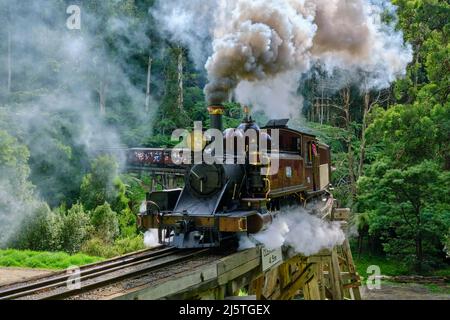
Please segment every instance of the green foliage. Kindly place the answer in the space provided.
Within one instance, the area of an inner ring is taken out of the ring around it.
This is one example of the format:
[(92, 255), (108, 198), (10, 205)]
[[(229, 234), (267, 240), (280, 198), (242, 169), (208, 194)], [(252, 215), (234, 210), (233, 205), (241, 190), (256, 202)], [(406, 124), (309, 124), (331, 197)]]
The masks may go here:
[(89, 210), (93, 210), (97, 207), (102, 205), (105, 203), (110, 203), (112, 210), (120, 214), (121, 213), (127, 210), (129, 201), (126, 195), (126, 187), (119, 176), (118, 169), (118, 165), (115, 159), (111, 156), (100, 156), (92, 162), (91, 168), (91, 172), (84, 177), (81, 185), (80, 198), (81, 203)]
[(386, 110), (376, 110), (376, 116), (367, 133), (368, 141), (379, 146), (379, 152), (367, 172), (366, 177), (362, 177), (359, 182), (359, 211), (369, 212), (370, 232), (381, 239), (386, 253), (399, 257), (408, 262), (410, 266), (419, 271), (437, 267), (443, 260), (443, 248), (445, 244), (445, 235), (450, 226), (450, 202), (449, 171), (444, 170), (449, 168), (449, 158), (448, 137), (450, 136), (448, 110), (450, 106), (447, 102), (445, 106), (438, 104), (431, 98), (426, 98), (429, 94), (428, 88), (424, 87), (420, 91), (418, 99), (422, 102), (417, 102), (412, 105), (398, 105)]
[[(155, 120), (154, 126), (157, 134), (170, 135), (176, 128), (185, 128), (191, 125), (190, 124), (191, 120), (187, 111), (190, 108), (184, 104), (180, 105), (179, 99), (181, 92), (179, 85), (178, 65), (180, 56), (184, 66), (186, 63), (186, 53), (184, 49), (176, 45), (174, 45), (167, 49), (167, 53), (164, 74), (165, 79), (164, 84), (165, 93), (161, 101)], [(188, 102), (192, 101), (192, 95), (196, 92), (191, 90)], [(188, 88), (183, 87), (183, 96)]]
[(87, 213), (82, 204), (75, 204), (68, 212), (62, 207), (55, 211), (51, 211), (44, 203), (34, 211), (24, 223), (16, 237), (10, 242), (10, 246), (17, 249), (27, 249), (39, 251), (58, 251), (63, 250), (69, 253), (74, 253), (84, 249), (88, 254), (106, 257), (122, 253), (121, 246), (126, 251), (143, 246), (143, 241), (138, 245), (135, 215), (127, 208), (119, 215), (111, 209), (110, 204), (106, 203)]
[[(414, 50), (413, 61), (407, 69), (406, 77), (397, 81), (388, 90), (369, 92), (373, 100), (380, 93), (380, 98), (369, 114), (364, 117), (364, 96), (356, 86), (348, 88), (351, 102), (348, 108), (348, 120), (343, 113), (341, 91), (333, 94), (319, 124), (310, 125), (320, 139), (332, 147), (334, 196), (344, 205), (352, 206), (355, 215), (353, 221), (363, 237), (368, 229), (373, 243), (380, 244), (388, 256), (408, 267), (425, 268), (436, 267), (445, 260), (443, 247), (450, 248), (449, 237), (450, 104), (449, 100), (450, 86), (449, 5), (447, 1), (431, 0), (392, 0), (398, 6), (399, 26)], [(40, 110), (39, 120), (22, 123), (16, 115), (32, 113), (41, 101), (57, 96), (50, 104), (64, 105), (60, 98), (74, 96), (65, 94), (74, 87), (58, 75), (65, 69), (66, 57), (60, 59), (52, 52), (42, 52), (39, 58), (42, 68), (13, 68), (13, 92), (9, 93), (0, 85), (0, 149), (0, 246), (7, 242), (15, 247), (74, 252), (81, 249), (103, 256), (113, 256), (142, 246), (136, 228), (136, 213), (145, 197), (144, 182), (130, 176), (120, 176), (118, 165), (112, 157), (102, 155), (90, 163), (86, 147), (78, 140), (85, 129), (79, 120), (79, 111), (56, 107), (49, 110)], [(99, 123), (114, 127), (125, 146), (172, 147), (175, 143), (169, 140), (174, 128), (192, 128), (193, 121), (203, 121), (204, 127), (210, 126), (203, 91), (206, 76), (195, 68), (186, 49), (161, 37), (158, 28), (148, 10), (154, 0), (91, 2), (85, 4), (85, 13), (94, 13), (98, 20), (86, 19), (82, 31), (94, 35), (92, 58), (82, 67), (74, 63), (72, 82), (88, 84), (86, 110), (98, 108), (99, 86), (104, 83), (107, 88), (105, 95), (107, 110), (105, 117), (97, 119)], [(304, 112), (310, 112), (317, 98), (325, 99), (319, 88), (323, 73), (320, 69), (312, 79), (306, 78), (300, 91), (305, 98)], [(225, 103), (224, 127), (237, 127), (243, 116), (241, 107), (235, 103)], [(148, 58), (152, 58), (150, 91), (152, 95), (148, 112), (143, 112)], [(131, 94), (117, 88), (114, 77), (117, 73), (128, 81), (133, 89)], [(131, 43), (125, 34), (133, 33), (143, 27), (146, 34), (139, 43)], [(183, 92), (179, 85), (179, 60), (182, 64)], [(118, 65), (118, 72), (110, 74), (110, 60)], [(262, 125), (267, 119), (261, 113), (253, 115)], [(109, 28), (114, 20), (128, 22), (119, 27)], [(353, 177), (360, 178), (355, 200)], [(19, 224), (22, 228), (15, 238), (11, 238), (12, 232)], [(27, 53), (33, 44), (25, 44), (24, 48), (13, 46)], [(56, 3), (64, 10), (67, 0)], [(391, 21), (394, 17), (385, 14), (384, 18)], [(152, 42), (150, 47), (145, 42), (147, 37)], [(37, 194), (48, 206), (38, 201)], [(58, 211), (49, 209), (63, 205)], [(5, 50), (5, 43), (0, 44), (0, 49)], [(182, 92), (183, 104), (178, 104)]]
[[(240, 104), (232, 102), (227, 102), (229, 103), (224, 103), (225, 110), (225, 114), (223, 117), (223, 127), (226, 128), (236, 128), (242, 122), (243, 118), (242, 106)], [(206, 123), (209, 127), (209, 117)]]
[(380, 107), (372, 110), (372, 120), (366, 135), (369, 147), (370, 162), (363, 177), (359, 181), (357, 211), (364, 219), (364, 224), (368, 225), (371, 238), (380, 240), (386, 253), (393, 258), (400, 259), (409, 268), (422, 273), (439, 267), (444, 263), (445, 257), (444, 251), (450, 226), (450, 172), (450, 155), (449, 140), (450, 134), (449, 71), (449, 37), (450, 23), (447, 17), (450, 12), (450, 5), (444, 1), (430, 0), (409, 1), (405, 0), (396, 0), (395, 4), (399, 6), (400, 25), (405, 32), (405, 37), (414, 47), (414, 62), (408, 67), (407, 78), (395, 82), (394, 91), (398, 104), (386, 109)]
[(143, 175), (139, 180), (135, 175), (131, 174), (121, 175), (126, 187), (126, 197), (130, 200), (132, 211), (137, 214), (140, 210), (141, 203), (146, 200), (146, 193), (149, 191), (143, 185), (150, 185), (150, 181), (151, 177)]
[(120, 253), (118, 254), (121, 255), (145, 249), (144, 240), (142, 235), (134, 235), (136, 236), (123, 238), (115, 240), (115, 246), (116, 250)]
[(19, 227), (22, 221), (39, 205), (35, 199), (34, 192), (34, 188), (28, 179), (30, 171), (28, 164), (29, 154), (27, 147), (22, 144), (15, 138), (10, 135), (5, 131), (0, 129), (0, 247), (4, 247), (8, 242), (13, 241), (12, 237)]
[(433, 275), (441, 277), (450, 277), (450, 268), (448, 265), (442, 269), (434, 270), (432, 272)]
[[(120, 235), (126, 237), (136, 235), (137, 230), (136, 223), (136, 217), (129, 206), (130, 201), (126, 195), (127, 191), (126, 185), (122, 181), (118, 173), (118, 165), (114, 158), (110, 156), (101, 156), (93, 161), (91, 172), (84, 177), (81, 187), (80, 200), (87, 209), (96, 211), (101, 206), (100, 212), (105, 213), (104, 203), (107, 203), (110, 208), (114, 213), (118, 222)], [(112, 231), (102, 235), (105, 241), (111, 241), (118, 235), (115, 231), (115, 225)], [(113, 222), (112, 215), (108, 215)]]
[(20, 229), (16, 239), (13, 243), (15, 248), (27, 249), (39, 251), (56, 251), (60, 249), (60, 240), (61, 230), (63, 223), (61, 215), (53, 213), (45, 203), (35, 210), (31, 216), (27, 220), (23, 222), (22, 228)]
[(425, 161), (418, 165), (412, 165), (404, 169), (393, 169), (385, 163), (374, 163), (366, 177), (361, 178), (359, 182), (360, 192), (359, 203), (362, 208), (371, 210), (370, 219), (370, 232), (378, 235), (383, 242), (385, 253), (400, 257), (414, 269), (420, 271), (429, 267), (435, 267), (440, 264), (435, 259), (442, 250), (445, 233), (450, 225), (450, 202), (442, 202), (442, 194), (450, 194), (450, 189), (445, 188), (445, 182), (449, 175), (440, 171), (436, 164), (430, 161)]
[(447, 100), (449, 92), (449, 75), (447, 71), (449, 64), (449, 57), (448, 53), (449, 47), (448, 37), (450, 28), (450, 23), (448, 18), (450, 11), (450, 5), (447, 1), (433, 0), (420, 0), (416, 1), (404, 0), (396, 0), (392, 1), (399, 7), (399, 20), (401, 28), (404, 32), (406, 40), (413, 45), (414, 53), (414, 62), (409, 66), (406, 78), (397, 82), (396, 87), (396, 96), (400, 103), (410, 103), (416, 100), (417, 95), (422, 88), (432, 82), (439, 88), (435, 97), (439, 99), (441, 103)]
[(244, 289), (240, 289), (239, 292), (238, 296), (241, 297), (248, 296), (248, 291)]
[(144, 241), (142, 235), (137, 236), (118, 239), (113, 243), (105, 243), (102, 239), (95, 237), (86, 242), (81, 250), (84, 253), (89, 255), (100, 256), (106, 258), (111, 258), (117, 256), (144, 249)]
[(77, 119), (77, 114), (74, 112), (57, 111), (39, 115), (45, 119), (45, 124), (37, 125), (33, 127), (33, 135), (28, 135), (24, 137), (30, 150), (31, 181), (36, 185), (40, 195), (50, 206), (55, 207), (62, 203), (66, 203), (70, 205), (74, 204), (79, 194), (79, 187), (84, 171), (83, 164), (87, 159), (87, 155), (77, 140), (80, 129)]
[[(334, 153), (340, 153), (346, 151), (345, 145), (345, 141), (348, 137), (348, 132), (341, 128), (333, 126), (327, 125), (321, 125), (317, 123), (311, 123), (307, 125), (312, 129), (319, 139), (322, 142), (330, 146)], [(352, 137), (352, 140), (356, 139), (356, 137)]]
[(91, 256), (83, 254), (70, 255), (64, 252), (41, 252), (26, 250), (17, 250), (9, 249), (7, 250), (0, 250), (0, 266), (9, 267), (35, 268), (44, 269), (57, 269), (55, 270), (65, 269), (74, 266), (81, 266), (104, 260), (103, 258)]
[(112, 211), (110, 206), (107, 202), (103, 205), (98, 207), (92, 212), (91, 221), (94, 227), (95, 231), (95, 235), (102, 240), (107, 243), (112, 243), (119, 233), (119, 225), (117, 215), (116, 213)]
[(107, 258), (115, 257), (119, 254), (111, 244), (106, 244), (102, 239), (94, 237), (89, 240), (85, 242), (81, 250), (82, 253), (89, 255), (99, 256)]
[[(80, 196), (80, 200), (87, 210), (92, 210), (106, 202), (113, 204), (117, 202), (117, 199), (121, 197), (120, 191), (123, 191), (120, 179), (118, 177), (118, 165), (114, 158), (110, 156), (100, 156), (92, 162), (91, 168), (91, 172), (84, 177), (81, 185)], [(113, 205), (115, 211), (117, 209)]]
[[(407, 264), (392, 257), (387, 257), (378, 255), (364, 254), (360, 256), (355, 255), (354, 260), (357, 271), (360, 276), (366, 279), (369, 276), (374, 274), (367, 274), (368, 266), (376, 266), (380, 267), (381, 275), (392, 276), (406, 275), (411, 274), (411, 270)], [(439, 276), (444, 277), (450, 275), (450, 266), (444, 266), (424, 274), (431, 276)]]
[(93, 230), (89, 214), (85, 212), (82, 204), (75, 204), (67, 213), (63, 213), (63, 223), (61, 229), (60, 239), (61, 245), (61, 249), (69, 253), (74, 253), (79, 251), (83, 243), (90, 237)]
[[(443, 155), (439, 149), (440, 144), (437, 140), (440, 135), (446, 133), (440, 128), (444, 125), (448, 126), (448, 119), (433, 116), (436, 110), (425, 105), (417, 103), (411, 106), (401, 105), (395, 106), (385, 111), (381, 111), (370, 126), (367, 132), (367, 138), (372, 142), (383, 146), (383, 152), (385, 156), (393, 160), (393, 165), (400, 167), (411, 164), (416, 164), (427, 159), (433, 158), (434, 159), (439, 158), (443, 160)], [(435, 108), (439, 109), (441, 108), (438, 104)]]
[(166, 148), (175, 146), (175, 143), (172, 142), (169, 135), (156, 134), (156, 135), (147, 138), (143, 145), (146, 147), (151, 147)]
[(424, 284), (428, 289), (430, 291), (433, 293), (440, 294), (446, 294), (447, 296), (450, 295), (450, 289), (448, 286), (444, 286), (430, 283), (428, 284)]
[(16, 236), (10, 244), (13, 247), (19, 249), (27, 249), (39, 251), (58, 251), (63, 250), (69, 253), (73, 253), (78, 252), (82, 245), (90, 236), (92, 232), (92, 228), (89, 216), (85, 211), (81, 204), (76, 204), (66, 212), (63, 208), (53, 212), (46, 204), (42, 204), (23, 221), (22, 226)]
[(445, 245), (444, 249), (446, 253), (448, 259), (450, 256), (450, 227), (445, 237)]
[(127, 208), (120, 213), (119, 218), (120, 236), (123, 237), (128, 237), (135, 236), (137, 233), (137, 220), (136, 222), (137, 216), (131, 209)]
[(381, 275), (392, 276), (403, 275), (408, 274), (409, 270), (407, 266), (403, 263), (393, 258), (388, 258), (381, 256), (371, 255), (365, 254), (367, 255), (357, 256), (355, 254), (354, 260), (357, 271), (360, 276), (366, 278), (373, 274), (367, 274), (368, 266), (376, 266), (380, 267)]
[(7, 178), (12, 182), (16, 182), (13, 185), (15, 190), (20, 191), (30, 186), (30, 185), (27, 181), (30, 171), (27, 163), (29, 158), (29, 152), (26, 146), (19, 143), (18, 140), (13, 137), (3, 130), (0, 130), (0, 168), (2, 175), (2, 179)]
[[(30, 173), (30, 181), (35, 185), (41, 199), (46, 201), (50, 206), (54, 207), (64, 202), (71, 206), (79, 196), (79, 187), (84, 171), (84, 167), (87, 160), (87, 155), (79, 140), (80, 133), (83, 129), (78, 120), (79, 113), (71, 110), (34, 110), (33, 101), (43, 99), (44, 93), (33, 93), (23, 102), (17, 101), (0, 108), (0, 130), (5, 130), (21, 144), (26, 146), (27, 150), (21, 154), (26, 155)], [(22, 119), (23, 115), (31, 112), (38, 112), (35, 119), (31, 120), (26, 117)], [(12, 100), (17, 100), (18, 93), (14, 93)]]

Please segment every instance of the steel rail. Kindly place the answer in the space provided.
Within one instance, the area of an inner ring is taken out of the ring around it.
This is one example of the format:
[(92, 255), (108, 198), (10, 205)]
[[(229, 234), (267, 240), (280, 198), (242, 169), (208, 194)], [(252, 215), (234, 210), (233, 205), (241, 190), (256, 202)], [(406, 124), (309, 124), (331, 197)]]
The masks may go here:
[[(23, 298), (33, 298), (33, 296), (39, 299), (63, 299), (69, 297), (113, 283), (134, 276), (162, 268), (168, 265), (181, 262), (208, 251), (208, 249), (183, 251), (173, 248), (165, 248), (165, 249), (154, 251), (144, 256), (140, 256), (135, 258), (131, 257), (127, 259), (103, 266), (82, 271), (75, 279), (83, 285), (79, 288), (69, 288), (68, 283), (74, 275), (67, 275), (59, 277), (55, 279), (45, 281), (20, 288), (12, 288), (16, 291), (8, 295), (0, 295), (0, 300)], [(113, 276), (113, 273), (127, 268), (131, 268), (130, 270)], [(88, 279), (90, 283), (85, 283)]]
[[(87, 265), (80, 267), (80, 272), (79, 276), (86, 279), (87, 276), (91, 275), (91, 276), (98, 272), (104, 272), (110, 270), (117, 270), (117, 268), (124, 268), (126, 264), (135, 263), (145, 260), (152, 257), (159, 256), (166, 253), (172, 253), (176, 251), (176, 249), (172, 247), (159, 247), (155, 249), (144, 250), (118, 257), (104, 261)], [(26, 284), (13, 287), (9, 284), (7, 289), (1, 290), (0, 288), (0, 300), (10, 299), (22, 296), (39, 290), (46, 289), (66, 283), (71, 278), (72, 274), (68, 274), (67, 271), (63, 271), (56, 274), (25, 282), (23, 282)]]
[(103, 287), (107, 285), (115, 283), (125, 279), (161, 269), (167, 266), (189, 260), (194, 257), (200, 255), (210, 252), (210, 249), (194, 249), (187, 251), (186, 249), (175, 254), (167, 254), (164, 256), (169, 258), (168, 259), (160, 261), (162, 257), (155, 257), (152, 264), (144, 266), (140, 269), (133, 269), (125, 273), (115, 276), (109, 278), (96, 280), (92, 283), (83, 285), (80, 289), (68, 289), (61, 293), (51, 294), (44, 297), (40, 300), (52, 300), (63, 299), (81, 294), (88, 291)]

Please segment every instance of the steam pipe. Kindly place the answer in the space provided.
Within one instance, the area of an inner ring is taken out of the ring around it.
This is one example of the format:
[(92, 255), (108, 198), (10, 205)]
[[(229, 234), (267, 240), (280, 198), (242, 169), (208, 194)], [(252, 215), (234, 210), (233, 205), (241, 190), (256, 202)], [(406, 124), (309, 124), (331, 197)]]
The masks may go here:
[(211, 128), (212, 129), (217, 129), (221, 131), (223, 131), (223, 124), (222, 119), (224, 112), (224, 107), (221, 105), (213, 105), (208, 107), (208, 111), (210, 116)]

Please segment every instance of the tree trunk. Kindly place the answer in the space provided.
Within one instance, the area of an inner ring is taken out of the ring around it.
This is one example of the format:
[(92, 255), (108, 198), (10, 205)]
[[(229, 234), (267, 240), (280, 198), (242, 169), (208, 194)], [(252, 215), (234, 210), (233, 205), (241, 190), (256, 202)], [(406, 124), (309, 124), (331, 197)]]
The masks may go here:
[(353, 168), (354, 168), (354, 164), (353, 149), (351, 143), (351, 141), (348, 141), (348, 146), (347, 150), (348, 154), (348, 160), (349, 170), (350, 184), (352, 197), (352, 201), (356, 199), (356, 179)]
[(343, 97), (343, 107), (345, 115), (346, 128), (348, 133), (347, 144), (348, 169), (349, 170), (350, 186), (352, 196), (352, 200), (356, 200), (356, 179), (354, 171), (354, 161), (353, 148), (351, 142), (351, 132), (350, 105), (350, 90), (348, 87), (343, 89), (342, 95)]
[(105, 81), (101, 80), (98, 92), (99, 96), (100, 114), (102, 116), (106, 115), (106, 85)]
[(320, 124), (323, 125), (324, 115), (324, 88), (322, 87), (321, 95), (321, 99), (320, 114)]
[(364, 167), (365, 156), (366, 138), (365, 134), (366, 134), (367, 121), (367, 117), (369, 112), (370, 106), (370, 93), (366, 92), (364, 98), (364, 107), (362, 123), (361, 141), (360, 152), (360, 156), (358, 170), (358, 175), (359, 177), (363, 175)]
[(419, 80), (419, 68), (418, 70), (417, 66), (419, 63), (419, 58), (420, 54), (421, 44), (419, 44), (416, 51), (417, 53), (415, 59), (415, 75), (414, 84), (415, 92), (417, 93), (418, 84)]
[(327, 106), (326, 110), (327, 116), (327, 123), (329, 126), (330, 122), (330, 109), (329, 100), (327, 100)]
[(416, 254), (417, 262), (416, 271), (420, 273), (422, 271), (423, 259), (423, 248), (421, 235), (419, 234), (416, 239)]
[(178, 108), (181, 110), (183, 110), (184, 99), (183, 86), (183, 51), (180, 47), (178, 58)]
[(363, 243), (363, 236), (360, 232), (358, 235), (358, 257), (360, 257), (362, 253)]
[(145, 112), (147, 113), (149, 112), (150, 96), (151, 75), (152, 61), (152, 59), (150, 55), (149, 56), (148, 63), (147, 78), (146, 91), (145, 108)]
[(423, 262), (424, 258), (423, 251), (422, 236), (422, 232), (421, 213), (420, 204), (416, 206), (415, 210), (416, 218), (416, 222), (418, 230), (416, 236), (416, 249), (417, 267), (417, 271), (420, 273), (422, 270)]
[(11, 41), (12, 43), (11, 34), (11, 27), (9, 22), (8, 20), (7, 35), (7, 93), (11, 93), (12, 77), (12, 48)]
[(318, 122), (319, 120), (319, 98), (317, 98), (315, 102), (314, 109), (314, 113), (313, 120), (314, 122)]

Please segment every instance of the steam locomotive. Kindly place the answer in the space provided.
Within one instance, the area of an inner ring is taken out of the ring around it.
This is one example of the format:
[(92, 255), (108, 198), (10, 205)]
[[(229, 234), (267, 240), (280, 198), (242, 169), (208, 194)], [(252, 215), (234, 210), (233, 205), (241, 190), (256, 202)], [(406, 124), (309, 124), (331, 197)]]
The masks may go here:
[[(147, 194), (146, 209), (138, 215), (138, 225), (144, 229), (157, 229), (160, 243), (182, 248), (218, 247), (227, 242), (236, 240), (239, 235), (255, 234), (265, 229), (285, 205), (305, 205), (322, 197), (326, 193), (330, 183), (331, 166), (330, 149), (327, 145), (320, 143), (314, 135), (289, 128), (287, 119), (270, 121), (262, 129), (247, 114), (241, 125), (236, 130), (228, 129), (224, 131), (224, 140), (236, 139), (244, 136), (243, 153), (239, 153), (235, 143), (234, 148), (228, 148), (224, 152), (227, 161), (210, 164), (202, 163), (186, 166), (185, 184), (184, 188), (151, 192)], [(222, 131), (222, 116), (225, 110), (221, 105), (208, 107), (212, 128)], [(150, 156), (140, 155), (151, 162), (158, 160), (161, 166), (173, 166), (168, 150), (160, 149), (156, 160)], [(251, 130), (256, 131), (257, 135), (245, 135)], [(268, 147), (264, 150), (257, 147), (263, 144)]]

